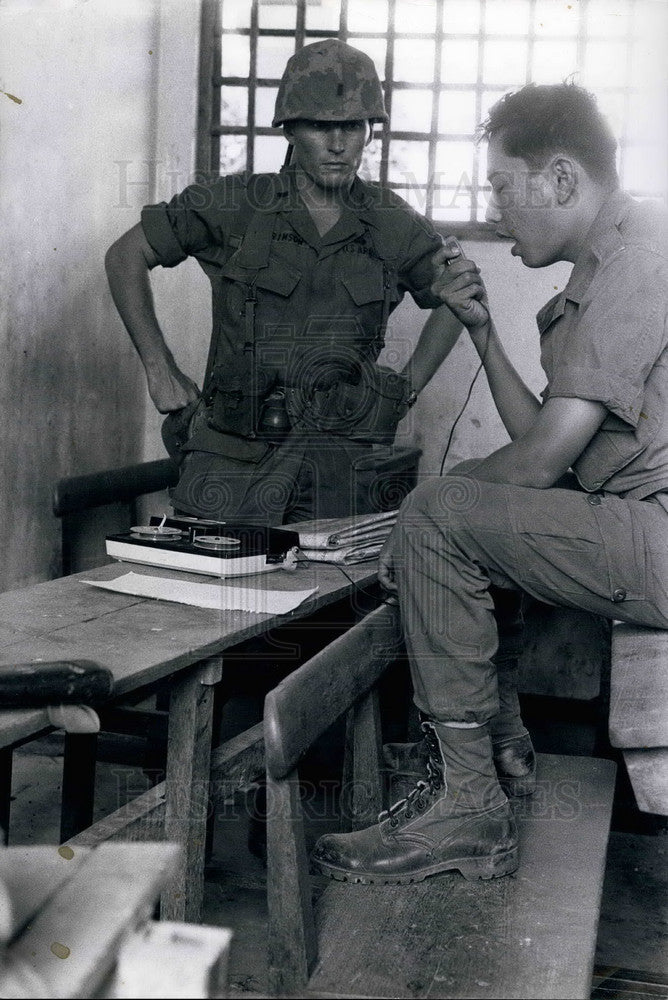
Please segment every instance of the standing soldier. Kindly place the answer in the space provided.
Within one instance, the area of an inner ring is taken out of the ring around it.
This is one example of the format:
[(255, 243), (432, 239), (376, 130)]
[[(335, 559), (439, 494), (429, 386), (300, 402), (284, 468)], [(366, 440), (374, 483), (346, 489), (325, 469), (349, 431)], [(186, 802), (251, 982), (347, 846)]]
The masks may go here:
[[(282, 126), (290, 148), (289, 163), (278, 173), (224, 176), (209, 184), (193, 184), (167, 202), (144, 207), (140, 222), (118, 239), (107, 252), (106, 265), (113, 298), (143, 363), (152, 401), (166, 415), (162, 434), (169, 451), (180, 461), (180, 479), (171, 496), (176, 510), (190, 515), (273, 524), (374, 510), (369, 490), (373, 472), (369, 460), (374, 442), (392, 442), (397, 425), (455, 343), (462, 325), (429, 287), (432, 279), (431, 258), (442, 242), (432, 226), (390, 191), (356, 176), (374, 123), (387, 121), (380, 81), (368, 55), (332, 38), (303, 47), (288, 62), (278, 93), (273, 126)], [(174, 267), (194, 255), (212, 282), (213, 333), (202, 391), (177, 365), (166, 344), (153, 307), (149, 273), (156, 266)], [(421, 308), (433, 309), (407, 367), (400, 374), (376, 363), (384, 342), (387, 320), (408, 290)]]

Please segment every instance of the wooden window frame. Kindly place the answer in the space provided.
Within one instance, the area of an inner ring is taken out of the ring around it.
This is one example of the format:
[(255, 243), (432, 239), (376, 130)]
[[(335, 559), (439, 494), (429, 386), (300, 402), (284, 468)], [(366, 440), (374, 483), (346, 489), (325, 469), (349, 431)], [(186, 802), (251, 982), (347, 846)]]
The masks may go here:
[[(517, 84), (487, 84), (483, 78), (484, 47), (489, 40), (527, 41), (527, 61), (524, 83), (529, 82), (536, 34), (534, 23), (535, 0), (529, 0), (530, 26), (528, 31), (501, 35), (484, 32), (485, 0), (481, 0), (480, 28), (476, 33), (456, 34), (445, 31), (446, 1), (437, 5), (436, 33), (408, 33), (397, 31), (395, 25), (396, 0), (388, 0), (387, 32), (363, 32), (347, 30), (348, 0), (340, 0), (339, 31), (306, 28), (306, 9), (308, 0), (296, 0), (296, 29), (262, 28), (258, 25), (261, 0), (251, 0), (250, 26), (238, 29), (222, 29), (222, 4), (235, 0), (201, 0), (200, 62), (196, 164), (197, 177), (218, 177), (222, 136), (242, 135), (246, 141), (246, 170), (254, 170), (254, 141), (256, 137), (280, 135), (280, 130), (256, 124), (256, 92), (258, 87), (278, 87), (279, 78), (258, 78), (257, 73), (258, 39), (262, 37), (295, 37), (295, 51), (316, 38), (337, 37), (364, 48), (364, 39), (383, 37), (387, 40), (383, 89), (387, 110), (391, 116), (393, 93), (413, 89), (432, 90), (432, 112), (429, 132), (396, 131), (384, 126), (380, 132), (380, 183), (395, 188), (404, 189), (411, 185), (393, 183), (388, 180), (390, 144), (393, 140), (428, 142), (427, 184), (412, 185), (425, 193), (424, 215), (431, 218), (435, 192), (457, 190), (456, 185), (439, 185), (434, 182), (438, 142), (474, 142), (474, 133), (439, 133), (438, 128), (438, 95), (444, 92), (475, 91), (475, 121), (481, 121), (484, 91), (511, 91)], [(394, 44), (397, 39), (435, 40), (434, 75), (431, 83), (394, 83)], [(478, 64), (475, 84), (444, 84), (440, 79), (441, 54), (444, 41), (453, 38), (478, 41)], [(437, 230), (471, 239), (490, 239), (490, 228), (476, 217), (481, 189), (478, 146), (474, 146), (471, 182), (471, 220), (431, 220)], [(224, 76), (221, 72), (222, 37), (229, 33), (250, 38), (250, 71), (248, 77)], [(245, 125), (220, 125), (222, 86), (248, 88), (248, 115)], [(619, 36), (597, 35), (588, 31), (589, 0), (579, 0), (581, 8), (579, 29), (576, 38), (578, 72), (583, 68), (587, 43), (594, 41), (619, 41)], [(620, 80), (605, 89), (623, 94), (627, 109), (631, 90), (629, 83), (634, 18), (629, 18), (625, 39), (629, 56)], [(627, 136), (621, 134), (618, 138), (622, 160)], [(628, 0), (634, 13), (637, 0)], [(551, 36), (557, 42), (561, 36)]]

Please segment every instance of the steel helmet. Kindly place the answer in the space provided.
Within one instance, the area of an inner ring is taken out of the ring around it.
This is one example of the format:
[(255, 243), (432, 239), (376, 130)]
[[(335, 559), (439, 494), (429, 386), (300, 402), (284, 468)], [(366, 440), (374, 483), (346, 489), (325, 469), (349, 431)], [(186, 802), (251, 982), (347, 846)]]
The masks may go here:
[(337, 39), (327, 39), (303, 47), (288, 60), (278, 91), (272, 128), (288, 121), (303, 119), (334, 121), (368, 120), (372, 122), (388, 122), (381, 86), (373, 61), (363, 52)]

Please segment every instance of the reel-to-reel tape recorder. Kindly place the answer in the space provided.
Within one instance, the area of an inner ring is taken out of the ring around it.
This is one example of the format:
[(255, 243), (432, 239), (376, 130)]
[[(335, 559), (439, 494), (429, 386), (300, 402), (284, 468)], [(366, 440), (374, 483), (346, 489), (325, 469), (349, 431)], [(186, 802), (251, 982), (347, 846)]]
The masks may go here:
[(134, 526), (127, 532), (106, 536), (106, 553), (117, 560), (221, 577), (250, 575), (280, 569), (295, 569), (299, 542), (299, 533), (287, 529), (216, 521), (184, 516), (164, 517), (152, 516), (148, 525)]

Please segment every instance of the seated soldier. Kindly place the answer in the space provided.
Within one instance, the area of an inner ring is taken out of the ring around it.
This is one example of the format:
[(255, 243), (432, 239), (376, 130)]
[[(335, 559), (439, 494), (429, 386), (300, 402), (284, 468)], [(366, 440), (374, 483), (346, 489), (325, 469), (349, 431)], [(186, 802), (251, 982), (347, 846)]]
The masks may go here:
[[(538, 313), (541, 359), (547, 382), (540, 403), (523, 383), (505, 353), (491, 317), (486, 291), (475, 264), (443, 249), (434, 256), (437, 274), (432, 288), (465, 324), (483, 363), (493, 398), (512, 441), (481, 460), (470, 460), (441, 478), (423, 482), (407, 497), (380, 559), (380, 581), (398, 595), (414, 688), (428, 750), (424, 779), (366, 831), (321, 837), (313, 853), (319, 870), (336, 878), (365, 882), (411, 882), (444, 870), (457, 869), (467, 878), (489, 878), (514, 872), (518, 864), (517, 834), (512, 809), (499, 779), (508, 787), (509, 771), (534, 766), (520, 718), (506, 712), (501, 738), (495, 739), (499, 702), (496, 657), (498, 638), (491, 587), (524, 592), (541, 601), (649, 627), (668, 629), (668, 215), (658, 204), (636, 202), (620, 190), (615, 163), (615, 141), (591, 94), (573, 84), (528, 86), (500, 100), (484, 123), (491, 197), (487, 219), (512, 243), (511, 253), (532, 269), (567, 260), (574, 264), (567, 286)], [(578, 479), (574, 490), (560, 486), (570, 468)]]

